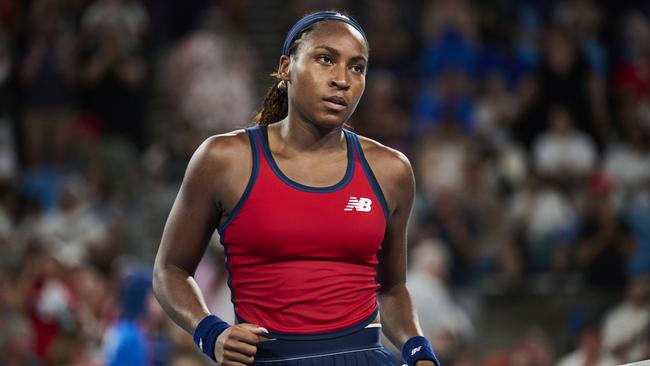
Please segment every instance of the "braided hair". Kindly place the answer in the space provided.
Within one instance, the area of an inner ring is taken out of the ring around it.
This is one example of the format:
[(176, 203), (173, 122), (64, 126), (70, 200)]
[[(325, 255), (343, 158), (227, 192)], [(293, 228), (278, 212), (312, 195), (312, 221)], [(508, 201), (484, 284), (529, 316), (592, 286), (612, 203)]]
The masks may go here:
[[(277, 72), (275, 72), (270, 75), (276, 79), (271, 87), (268, 89), (261, 107), (256, 114), (253, 122), (258, 125), (267, 125), (284, 119), (288, 113), (288, 97), (286, 81), (282, 80)], [(301, 31), (290, 47), (288, 56), (296, 55), (295, 54), (306, 35), (314, 29), (315, 24)]]

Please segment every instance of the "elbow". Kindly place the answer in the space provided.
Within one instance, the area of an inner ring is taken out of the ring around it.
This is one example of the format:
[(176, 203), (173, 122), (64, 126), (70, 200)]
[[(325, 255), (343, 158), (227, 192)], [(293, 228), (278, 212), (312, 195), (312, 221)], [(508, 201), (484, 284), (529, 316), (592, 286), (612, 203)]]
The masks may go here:
[(164, 282), (165, 273), (164, 272), (164, 266), (160, 265), (157, 259), (154, 264), (153, 270), (152, 281), (152, 291), (154, 295), (159, 300), (161, 295)]
[(158, 255), (154, 262), (152, 278), (152, 290), (154, 294), (159, 301), (162, 295), (163, 297), (165, 287), (165, 283), (168, 282), (169, 278), (170, 264), (165, 261), (162, 256)]
[(189, 273), (187, 270), (175, 263), (167, 261), (159, 255), (154, 262), (152, 280), (152, 290), (154, 294), (159, 300), (167, 294), (169, 289), (170, 283), (177, 282), (182, 279), (193, 276), (193, 273)]

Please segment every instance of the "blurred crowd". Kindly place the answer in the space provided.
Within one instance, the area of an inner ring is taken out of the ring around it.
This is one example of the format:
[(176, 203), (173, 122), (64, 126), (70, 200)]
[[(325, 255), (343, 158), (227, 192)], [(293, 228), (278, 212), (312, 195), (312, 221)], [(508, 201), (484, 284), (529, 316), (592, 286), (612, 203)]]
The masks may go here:
[[(192, 152), (207, 136), (249, 126), (279, 59), (283, 35), (297, 18), (314, 9), (340, 9), (355, 17), (365, 27), (371, 48), (366, 92), (351, 122), (355, 131), (405, 152), (413, 165), (419, 190), (409, 230), (409, 285), (423, 329), (445, 365), (533, 366), (613, 365), (650, 358), (650, 6), (647, 2), (459, 0), (374, 1), (85, 0), (1, 0), (0, 5), (0, 249), (0, 365), (207, 365), (188, 335), (169, 320), (150, 293), (151, 267), (162, 229)], [(222, 252), (217, 244), (211, 245), (196, 275), (212, 311), (232, 320)], [(278, 47), (258, 47), (260, 32), (278, 34)], [(283, 16), (259, 21), (273, 6)]]

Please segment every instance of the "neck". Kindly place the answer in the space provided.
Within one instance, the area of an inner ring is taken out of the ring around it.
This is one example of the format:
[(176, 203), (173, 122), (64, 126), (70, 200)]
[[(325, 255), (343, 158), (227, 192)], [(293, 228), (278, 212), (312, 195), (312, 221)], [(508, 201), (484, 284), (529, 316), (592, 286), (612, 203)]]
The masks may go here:
[(342, 132), (342, 126), (338, 126), (331, 128), (322, 127), (300, 118), (293, 118), (290, 113), (288, 117), (278, 123), (278, 130), (279, 138), (283, 141), (286, 146), (290, 146), (291, 149), (303, 152), (318, 151), (333, 151), (345, 149), (345, 138)]

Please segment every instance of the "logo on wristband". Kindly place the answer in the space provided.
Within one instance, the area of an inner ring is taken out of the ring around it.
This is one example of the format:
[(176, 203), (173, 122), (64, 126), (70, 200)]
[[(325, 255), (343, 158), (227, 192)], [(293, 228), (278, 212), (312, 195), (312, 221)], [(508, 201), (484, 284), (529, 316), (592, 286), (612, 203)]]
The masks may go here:
[(411, 356), (413, 356), (413, 355), (421, 350), (422, 346), (419, 346), (411, 350)]

